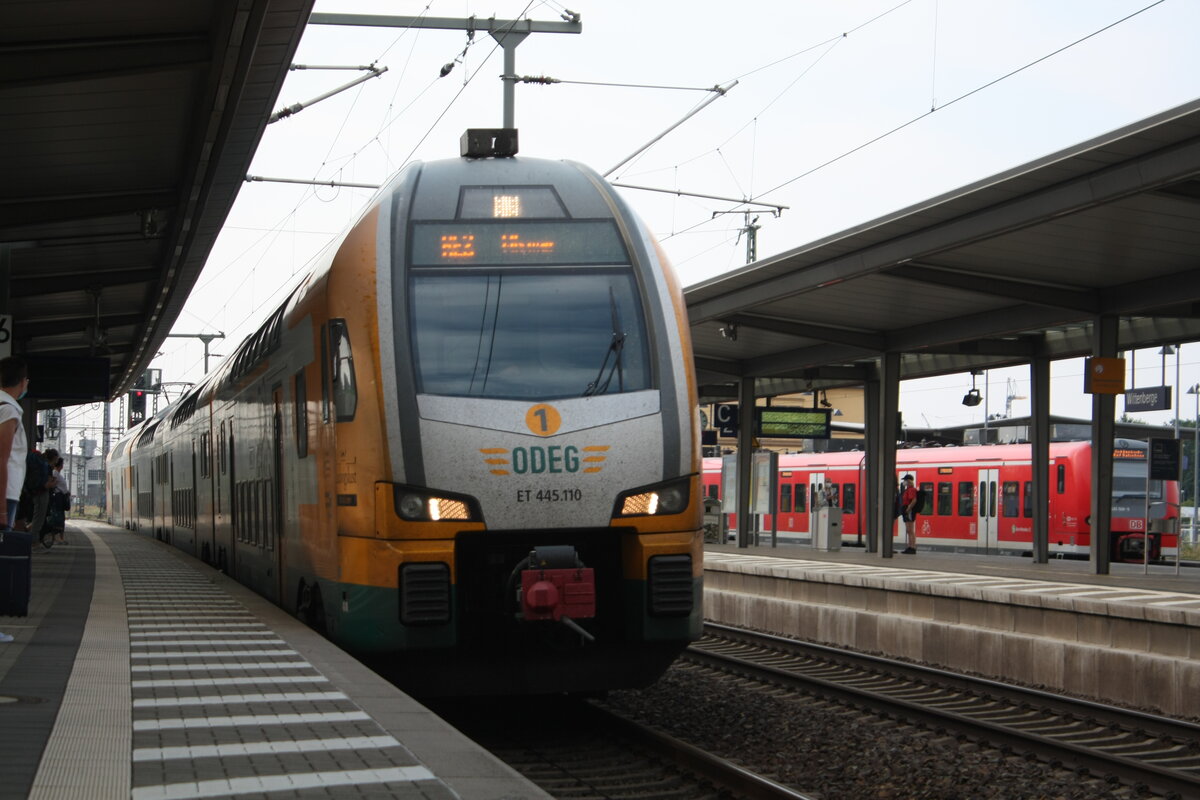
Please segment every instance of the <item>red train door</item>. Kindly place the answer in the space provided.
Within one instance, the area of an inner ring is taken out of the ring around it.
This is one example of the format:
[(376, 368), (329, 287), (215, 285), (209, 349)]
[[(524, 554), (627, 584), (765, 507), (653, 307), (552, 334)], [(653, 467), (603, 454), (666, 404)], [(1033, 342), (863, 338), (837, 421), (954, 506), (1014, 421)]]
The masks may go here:
[(998, 528), (997, 507), (998, 499), (997, 495), (999, 470), (995, 468), (980, 468), (978, 475), (978, 484), (979, 490), (977, 506), (978, 542), (988, 553), (998, 550)]
[(824, 503), (825, 488), (825, 475), (822, 471), (809, 474), (808, 482), (809, 513), (801, 531), (815, 534), (816, 524), (816, 517), (818, 510)]

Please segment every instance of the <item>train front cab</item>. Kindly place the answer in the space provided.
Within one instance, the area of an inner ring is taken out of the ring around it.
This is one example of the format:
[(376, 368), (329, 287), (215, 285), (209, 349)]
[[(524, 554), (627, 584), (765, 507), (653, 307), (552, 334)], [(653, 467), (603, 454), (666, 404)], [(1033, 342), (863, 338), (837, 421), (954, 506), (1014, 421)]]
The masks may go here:
[[(689, 642), (699, 637), (702, 623), (702, 498), (698, 475), (687, 478), (686, 506), (676, 514), (614, 516), (609, 528), (511, 531), (486, 529), (483, 523), (451, 519), (410, 519), (432, 507), (471, 514), (469, 498), (423, 496), (415, 502), (413, 488), (382, 482), (374, 485), (375, 539), (342, 537), (341, 603), (354, 614), (342, 614), (338, 637), (418, 691), (429, 694), (543, 693), (644, 685), (654, 680)], [(543, 600), (544, 608), (530, 608), (528, 574), (555, 584), (563, 604)], [(622, 506), (644, 502), (636, 492), (619, 501)], [(489, 664), (487, 681), (479, 680), (481, 663)], [(576, 578), (586, 569), (590, 574), (587, 582)], [(583, 607), (582, 617), (571, 619), (574, 610)]]

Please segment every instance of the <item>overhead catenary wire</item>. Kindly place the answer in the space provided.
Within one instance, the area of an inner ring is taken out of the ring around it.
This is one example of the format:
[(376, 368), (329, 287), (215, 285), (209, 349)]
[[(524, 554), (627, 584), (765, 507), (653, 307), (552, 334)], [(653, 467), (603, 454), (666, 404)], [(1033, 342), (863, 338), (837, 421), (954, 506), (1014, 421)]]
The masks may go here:
[(761, 193), (759, 197), (770, 194), (813, 174), (858, 152), (918, 122), (935, 113), (970, 97), (1029, 69), (1133, 18), (1167, 1), (1156, 0), (1150, 4), (1069, 43), (958, 96), (891, 129), (862, 143), (855, 147)]

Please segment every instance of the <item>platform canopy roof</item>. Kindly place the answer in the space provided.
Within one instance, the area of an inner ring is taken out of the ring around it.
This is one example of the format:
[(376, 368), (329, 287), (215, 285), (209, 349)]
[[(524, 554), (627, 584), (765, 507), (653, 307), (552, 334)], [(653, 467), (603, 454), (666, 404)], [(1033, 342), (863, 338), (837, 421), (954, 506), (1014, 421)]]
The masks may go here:
[(1200, 101), (1195, 101), (985, 180), (692, 287), (685, 292), (703, 401), (736, 398), (739, 379), (753, 377), (757, 397), (856, 384), (873, 378), (880, 353), (900, 352), (902, 379), (1021, 364), (1039, 355), (1057, 359), (1092, 354), (1092, 327), (1102, 315), (1118, 318), (1121, 350), (1200, 340)]
[(257, 147), (310, 14), (313, 0), (55, 0), (12, 0), (0, 6), (0, 289), (0, 310), (12, 315), (13, 351), (29, 356), (32, 373), (68, 383), (84, 381), (83, 359), (107, 358), (108, 396), (127, 390), (153, 357), (178, 316), (228, 214)]

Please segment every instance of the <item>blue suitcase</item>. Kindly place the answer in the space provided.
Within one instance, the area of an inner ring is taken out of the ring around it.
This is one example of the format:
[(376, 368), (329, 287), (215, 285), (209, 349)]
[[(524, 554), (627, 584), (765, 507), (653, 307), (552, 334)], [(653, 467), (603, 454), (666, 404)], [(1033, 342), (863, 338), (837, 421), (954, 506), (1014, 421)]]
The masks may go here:
[(0, 616), (27, 616), (31, 590), (31, 562), (32, 534), (27, 532), (9, 531), (0, 531)]

